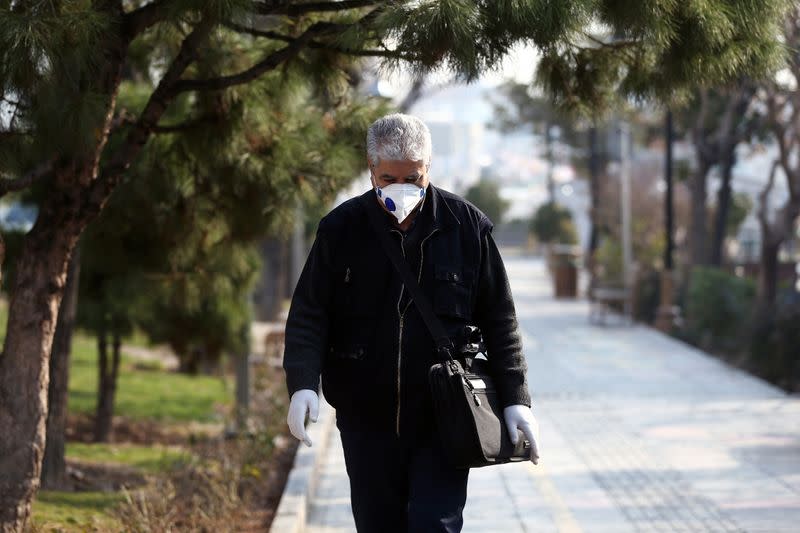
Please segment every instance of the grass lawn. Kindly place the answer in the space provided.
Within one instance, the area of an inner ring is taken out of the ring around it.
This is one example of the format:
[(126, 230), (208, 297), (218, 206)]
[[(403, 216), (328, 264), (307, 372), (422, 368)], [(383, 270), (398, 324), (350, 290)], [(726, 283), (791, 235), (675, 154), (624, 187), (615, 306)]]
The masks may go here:
[[(170, 421), (185, 422), (191, 421), (206, 422), (214, 421), (216, 408), (231, 405), (234, 384), (219, 377), (203, 376), (191, 376), (160, 370), (157, 365), (133, 365), (134, 361), (123, 353), (115, 403), (115, 414), (136, 419), (151, 419), (166, 422)], [(68, 409), (74, 413), (93, 413), (96, 405), (96, 394), (98, 378), (97, 363), (97, 349), (95, 339), (78, 332), (73, 337), (69, 383)]]
[(120, 492), (64, 492), (40, 490), (32, 506), (32, 517), (35, 525), (45, 531), (92, 531), (95, 526), (101, 530), (114, 530), (117, 523), (107, 512), (115, 505), (123, 500), (125, 496)]
[(66, 458), (91, 462), (121, 464), (133, 467), (146, 473), (156, 473), (177, 462), (189, 458), (188, 452), (177, 447), (135, 445), (131, 444), (115, 444), (68, 442), (66, 446)]
[[(127, 356), (123, 352), (115, 402), (115, 414), (136, 419), (149, 419), (166, 422), (209, 422), (214, 421), (217, 408), (232, 405), (234, 380), (208, 376), (190, 376), (161, 370), (157, 364), (135, 364), (135, 360)], [(68, 398), (68, 410), (74, 413), (94, 413), (98, 378), (97, 361), (97, 347), (95, 338), (79, 330), (73, 335)], [(7, 300), (3, 297), (0, 301), (0, 343), (4, 339), (7, 320)], [(144, 337), (138, 333), (124, 342), (146, 346)]]
[[(233, 378), (183, 375), (161, 369), (160, 365), (150, 362), (140, 363), (123, 352), (115, 403), (115, 414), (138, 420), (152, 420), (173, 426), (197, 422), (212, 422), (219, 419), (219, 414), (233, 403)], [(119, 529), (116, 521), (107, 511), (125, 498), (121, 492), (67, 492), (42, 490), (38, 492), (33, 505), (33, 523), (42, 531), (106, 531)], [(187, 456), (187, 452), (175, 447), (122, 444), (90, 444), (68, 441), (66, 451), (67, 458), (86, 462), (124, 465), (132, 467), (146, 474), (155, 474), (171, 464)], [(68, 408), (70, 412), (91, 414), (95, 411), (98, 376), (96, 338), (77, 330), (73, 337), (69, 379)], [(0, 342), (4, 340), (7, 320), (7, 300), (0, 297)], [(124, 341), (129, 344), (146, 346), (146, 340), (140, 333)]]

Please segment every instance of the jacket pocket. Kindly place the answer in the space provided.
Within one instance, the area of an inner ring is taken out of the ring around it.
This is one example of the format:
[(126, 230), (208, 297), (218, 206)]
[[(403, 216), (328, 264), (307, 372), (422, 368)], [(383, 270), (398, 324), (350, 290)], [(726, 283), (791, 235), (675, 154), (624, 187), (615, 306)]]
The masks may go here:
[(363, 389), (365, 383), (370, 383), (367, 379), (370, 373), (368, 368), (370, 361), (368, 355), (368, 347), (366, 343), (352, 342), (341, 342), (331, 344), (325, 359), (322, 372), (322, 388), (328, 402), (335, 408), (345, 408), (352, 407), (357, 390)]
[(357, 262), (353, 262), (344, 266), (343, 270), (337, 273), (338, 281), (336, 285), (335, 299), (338, 306), (338, 310), (343, 316), (354, 317), (369, 317), (374, 315), (379, 302), (378, 298), (380, 293), (380, 281), (368, 265)]
[(464, 268), (442, 265), (436, 265), (435, 270), (433, 294), (434, 304), (434, 310), (436, 314), (470, 320), (472, 314), (472, 291), (473, 271)]
[(360, 343), (353, 343), (349, 344), (336, 346), (331, 346), (329, 350), (333, 363), (337, 360), (361, 360), (365, 359), (367, 345)]

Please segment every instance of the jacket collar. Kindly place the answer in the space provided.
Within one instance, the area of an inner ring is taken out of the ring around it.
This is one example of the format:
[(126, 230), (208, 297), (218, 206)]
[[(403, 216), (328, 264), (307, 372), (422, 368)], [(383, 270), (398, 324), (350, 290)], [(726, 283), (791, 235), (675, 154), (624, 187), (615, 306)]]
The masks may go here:
[[(429, 182), (421, 212), (416, 215), (419, 219), (416, 223), (423, 223), (424, 227), (422, 229), (425, 234), (435, 229), (451, 226), (459, 225), (460, 223), (449, 204), (440, 191)], [(394, 217), (388, 213), (379, 205), (379, 201), (375, 195), (374, 189), (370, 189), (362, 194), (368, 201), (370, 208), (378, 209), (387, 219), (387, 225), (391, 228), (395, 228), (392, 218)], [(424, 212), (430, 209), (429, 213)]]

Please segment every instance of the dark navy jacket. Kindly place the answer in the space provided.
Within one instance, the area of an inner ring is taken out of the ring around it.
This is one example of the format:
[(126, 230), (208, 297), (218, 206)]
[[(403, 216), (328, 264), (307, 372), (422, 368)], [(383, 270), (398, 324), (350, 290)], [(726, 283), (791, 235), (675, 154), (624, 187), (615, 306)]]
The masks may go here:
[[(336, 410), (336, 423), (340, 429), (365, 428), (389, 430), (411, 439), (433, 430), (432, 407), (427, 380), (429, 367), (436, 362), (434, 341), (374, 233), (362, 203), (357, 196), (336, 207), (320, 221), (315, 240), (294, 293), (286, 325), (284, 365), (289, 396), (299, 389), (319, 390), (320, 377), (325, 398)], [(503, 406), (516, 404), (531, 405), (526, 375), (527, 371), (515, 311), (503, 262), (491, 235), (492, 223), (481, 211), (461, 197), (430, 185), (411, 229), (404, 234), (393, 223), (394, 218), (381, 207), (372, 189), (365, 192), (370, 208), (380, 211), (386, 223), (380, 230), (389, 232), (419, 277), (421, 287), (457, 346), (466, 324), (478, 325), (483, 334), (489, 360)]]

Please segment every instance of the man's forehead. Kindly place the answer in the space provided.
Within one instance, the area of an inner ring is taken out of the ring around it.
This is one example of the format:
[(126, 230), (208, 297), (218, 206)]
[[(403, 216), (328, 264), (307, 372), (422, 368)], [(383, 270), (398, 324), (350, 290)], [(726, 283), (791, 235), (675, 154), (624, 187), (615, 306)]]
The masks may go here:
[(421, 168), (416, 170), (412, 170), (407, 172), (394, 172), (390, 170), (384, 171), (380, 171), (376, 174), (381, 177), (409, 177), (420, 176), (424, 174)]
[(377, 164), (372, 163), (373, 168), (378, 169), (382, 172), (403, 172), (410, 173), (423, 171), (426, 165), (425, 165), (424, 161), (418, 160), (380, 160)]

